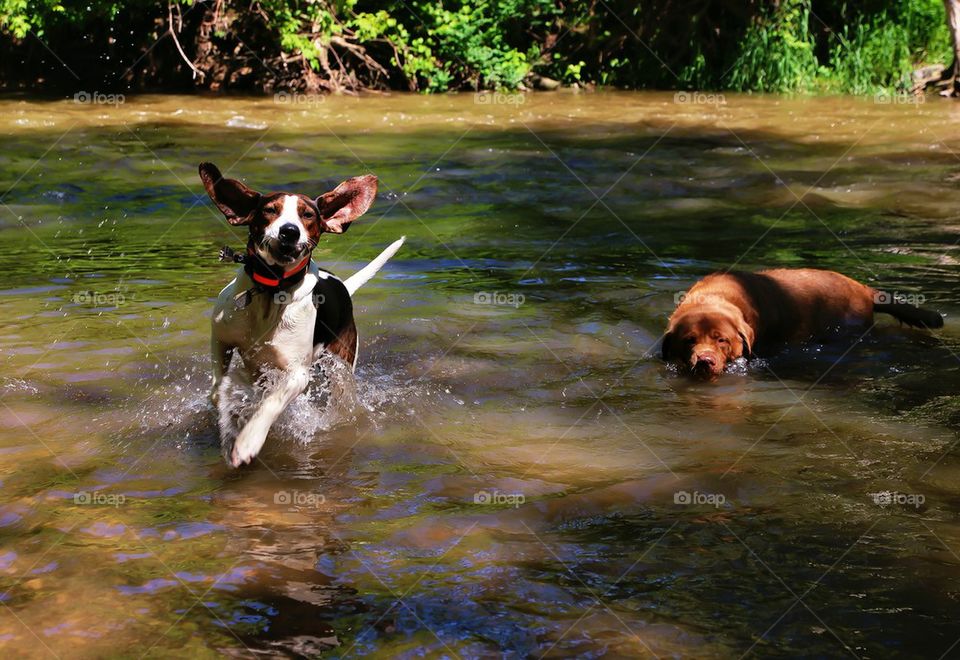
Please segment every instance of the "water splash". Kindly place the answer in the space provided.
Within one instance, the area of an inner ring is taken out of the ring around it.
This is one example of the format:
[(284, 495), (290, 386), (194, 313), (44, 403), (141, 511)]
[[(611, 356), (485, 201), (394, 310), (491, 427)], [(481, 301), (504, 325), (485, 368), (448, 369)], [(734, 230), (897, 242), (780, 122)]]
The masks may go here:
[(755, 357), (749, 359), (744, 356), (730, 362), (725, 369), (725, 373), (746, 376), (752, 374), (762, 373), (768, 369), (769, 364), (767, 360), (763, 358)]
[[(753, 374), (761, 373), (767, 370), (769, 365), (768, 361), (763, 358), (754, 357), (749, 359), (745, 357), (741, 357), (729, 362), (724, 369), (724, 374), (728, 374), (742, 376), (747, 376)], [(676, 363), (672, 361), (664, 363), (665, 369), (673, 376), (680, 376), (685, 375)]]
[[(273, 425), (272, 432), (302, 443), (312, 440), (318, 433), (327, 432), (342, 424), (356, 421), (359, 405), (354, 377), (349, 367), (341, 360), (329, 354), (323, 354), (310, 367), (311, 378), (307, 389), (293, 400)], [(263, 371), (255, 382), (251, 382), (247, 371), (243, 366), (241, 359), (225, 376), (219, 390), (218, 421), (220, 434), (225, 448), (246, 424), (266, 394), (277, 389), (288, 376), (285, 370), (277, 368)]]
[[(255, 382), (251, 382), (239, 356), (221, 383), (218, 407), (214, 407), (209, 398), (210, 375), (205, 355), (193, 354), (172, 369), (146, 401), (139, 399), (130, 403), (138, 437), (161, 435), (174, 438), (178, 449), (186, 450), (205, 443), (227, 444), (218, 439), (235, 437), (266, 392), (275, 387), (284, 374), (279, 368), (263, 372)], [(321, 439), (323, 434), (348, 424), (370, 423), (378, 426), (396, 417), (418, 414), (409, 405), (410, 401), (426, 400), (431, 388), (428, 382), (406, 380), (398, 375), (403, 369), (389, 368), (375, 362), (362, 365), (356, 374), (339, 358), (324, 352), (312, 365), (310, 382), (306, 390), (292, 401), (271, 428), (270, 438), (305, 444)]]

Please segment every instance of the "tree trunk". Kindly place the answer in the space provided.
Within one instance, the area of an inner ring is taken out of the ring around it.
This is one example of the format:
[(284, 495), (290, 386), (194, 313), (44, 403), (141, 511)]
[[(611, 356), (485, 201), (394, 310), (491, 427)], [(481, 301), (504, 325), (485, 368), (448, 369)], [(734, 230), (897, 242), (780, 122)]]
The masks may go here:
[(953, 61), (949, 68), (944, 72), (943, 80), (948, 82), (948, 86), (940, 93), (945, 96), (960, 96), (960, 0), (944, 0), (947, 17), (947, 22), (951, 35), (953, 50)]

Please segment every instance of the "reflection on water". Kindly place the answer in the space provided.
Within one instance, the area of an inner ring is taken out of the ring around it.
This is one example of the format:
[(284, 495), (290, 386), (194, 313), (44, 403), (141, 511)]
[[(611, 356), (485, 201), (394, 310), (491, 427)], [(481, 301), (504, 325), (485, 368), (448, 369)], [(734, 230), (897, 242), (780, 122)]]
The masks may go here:
[[(960, 426), (960, 332), (956, 329), (960, 159), (954, 104), (897, 107), (856, 100), (729, 96), (724, 106), (676, 105), (671, 94), (533, 95), (521, 106), (475, 105), (470, 96), (334, 99), (303, 109), (260, 100), (147, 97), (110, 108), (2, 100), (0, 303), (0, 604), (0, 646), (11, 655), (147, 655), (415, 656), (734, 655), (948, 656), (959, 636), (955, 582), (960, 565), (960, 463), (955, 447)], [(332, 408), (320, 389), (299, 399), (274, 430), (255, 468), (230, 472), (222, 463), (208, 392), (207, 325), (214, 297), (231, 273), (215, 259), (220, 246), (245, 243), (206, 201), (194, 168), (205, 159), (256, 187), (320, 194), (345, 177), (372, 170), (381, 178), (381, 199), (347, 235), (324, 238), (315, 256), (326, 267), (346, 277), (403, 233), (409, 242), (355, 300), (362, 343), (354, 406)], [(742, 268), (803, 265), (835, 269), (886, 290), (915, 294), (947, 315), (947, 328), (933, 337), (888, 321), (857, 342), (803, 347), (741, 365), (715, 385), (687, 382), (657, 360), (655, 346), (676, 297), (701, 275), (734, 264)]]

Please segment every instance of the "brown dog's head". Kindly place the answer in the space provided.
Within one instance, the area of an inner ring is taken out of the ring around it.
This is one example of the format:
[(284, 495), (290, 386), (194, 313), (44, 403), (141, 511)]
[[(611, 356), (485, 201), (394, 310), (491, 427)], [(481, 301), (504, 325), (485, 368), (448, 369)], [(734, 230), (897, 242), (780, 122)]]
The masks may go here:
[(681, 370), (703, 379), (714, 380), (722, 373), (728, 363), (742, 356), (750, 357), (754, 334), (753, 329), (746, 323), (739, 311), (722, 309), (694, 310), (674, 316), (662, 343), (662, 356), (664, 360), (676, 363)]
[(351, 222), (368, 210), (375, 198), (377, 189), (377, 178), (372, 175), (354, 177), (343, 182), (332, 191), (313, 199), (301, 194), (273, 193), (262, 195), (236, 180), (223, 178), (216, 165), (204, 162), (199, 165), (199, 173), (208, 194), (231, 225), (249, 225), (250, 245), (264, 261), (272, 265), (290, 265), (300, 260), (315, 247), (322, 233), (344, 233)]

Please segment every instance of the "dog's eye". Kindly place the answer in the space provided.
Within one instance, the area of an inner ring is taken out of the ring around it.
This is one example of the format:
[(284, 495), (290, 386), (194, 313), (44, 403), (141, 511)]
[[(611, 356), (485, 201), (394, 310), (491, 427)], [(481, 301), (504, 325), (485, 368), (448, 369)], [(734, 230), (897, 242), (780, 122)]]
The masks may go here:
[(274, 216), (278, 213), (277, 212), (276, 208), (272, 207), (265, 207), (264, 210), (264, 214), (268, 216)]
[(716, 341), (721, 344), (728, 344), (729, 342), (728, 338), (722, 337), (717, 337)]
[(309, 210), (308, 210), (304, 212), (303, 217), (308, 220), (310, 220), (314, 219), (315, 215), (313, 211)]

